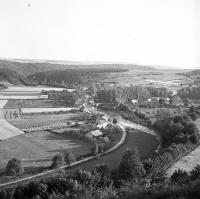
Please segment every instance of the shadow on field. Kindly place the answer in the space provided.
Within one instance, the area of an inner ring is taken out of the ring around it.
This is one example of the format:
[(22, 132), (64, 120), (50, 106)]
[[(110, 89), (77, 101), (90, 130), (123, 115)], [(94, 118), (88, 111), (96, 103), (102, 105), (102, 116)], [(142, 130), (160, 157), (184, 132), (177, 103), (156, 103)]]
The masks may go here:
[(50, 157), (48, 158), (37, 159), (27, 160), (23, 160), (24, 163), (37, 162), (46, 162), (51, 160), (53, 158)]
[(47, 140), (64, 140), (62, 141), (67, 140), (69, 141), (69, 142), (73, 140), (67, 133), (56, 133), (49, 130), (49, 132), (48, 130), (49, 134), (45, 136)]

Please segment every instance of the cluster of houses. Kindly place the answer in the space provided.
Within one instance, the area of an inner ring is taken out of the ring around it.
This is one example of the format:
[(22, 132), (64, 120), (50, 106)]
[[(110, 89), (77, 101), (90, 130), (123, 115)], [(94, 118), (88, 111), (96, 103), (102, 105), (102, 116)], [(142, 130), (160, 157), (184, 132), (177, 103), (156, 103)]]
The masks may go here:
[(184, 106), (184, 105), (181, 98), (177, 95), (174, 95), (169, 98), (170, 97), (152, 97), (145, 100), (141, 102), (140, 102), (136, 99), (132, 99), (131, 101), (133, 105), (139, 105), (137, 104), (142, 105), (170, 105), (178, 107)]
[(100, 139), (106, 142), (109, 142), (109, 138), (103, 134), (102, 130), (105, 129), (106, 129), (106, 128), (110, 122), (106, 120), (108, 119), (104, 116), (101, 117), (96, 120), (97, 126), (98, 129), (91, 131), (86, 134), (86, 137), (90, 139)]

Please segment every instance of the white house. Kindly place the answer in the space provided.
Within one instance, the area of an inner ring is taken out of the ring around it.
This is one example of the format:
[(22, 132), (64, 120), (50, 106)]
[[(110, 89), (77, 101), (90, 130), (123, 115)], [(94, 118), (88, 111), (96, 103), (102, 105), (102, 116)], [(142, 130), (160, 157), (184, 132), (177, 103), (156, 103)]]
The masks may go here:
[(134, 104), (137, 104), (138, 102), (139, 101), (134, 99), (130, 101)]

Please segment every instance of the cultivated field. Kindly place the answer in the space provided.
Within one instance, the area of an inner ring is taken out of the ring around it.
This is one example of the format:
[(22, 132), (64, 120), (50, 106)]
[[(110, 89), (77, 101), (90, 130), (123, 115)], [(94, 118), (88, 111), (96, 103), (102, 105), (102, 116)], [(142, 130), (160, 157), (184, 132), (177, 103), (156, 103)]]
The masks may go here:
[(16, 100), (12, 99), (14, 100), (8, 100), (5, 106), (4, 105), (4, 109), (19, 109), (21, 106), (21, 104), (23, 108), (41, 108), (39, 107), (46, 108), (51, 108), (55, 106), (53, 102), (54, 101), (48, 100), (39, 100), (41, 99), (35, 100)]
[(138, 85), (142, 85), (160, 87), (166, 87), (173, 91), (175, 91), (181, 88), (183, 84), (184, 85), (189, 83), (193, 81), (192, 80), (184, 76), (178, 75), (177, 73), (183, 72), (179, 70), (129, 70), (129, 71), (121, 73), (112, 73), (106, 74), (96, 77), (94, 81), (98, 82), (107, 83), (111, 85), (116, 84), (122, 85), (123, 86)]
[(24, 117), (23, 118), (15, 119), (8, 119), (8, 122), (12, 125), (20, 129), (23, 129), (31, 127), (42, 126), (46, 126), (54, 124), (60, 122), (71, 122), (76, 121), (79, 117), (81, 115), (72, 113), (68, 113), (66, 114), (40, 114), (24, 115)]

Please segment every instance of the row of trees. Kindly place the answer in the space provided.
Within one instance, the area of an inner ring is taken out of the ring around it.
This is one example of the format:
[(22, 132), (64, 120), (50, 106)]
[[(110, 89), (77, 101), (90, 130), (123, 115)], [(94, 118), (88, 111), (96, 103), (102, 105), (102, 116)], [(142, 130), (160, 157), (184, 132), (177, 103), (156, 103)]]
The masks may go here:
[(182, 98), (196, 99), (200, 99), (200, 86), (196, 86), (198, 87), (189, 87), (183, 88), (178, 91), (178, 95)]
[(96, 100), (97, 102), (102, 103), (117, 103), (115, 102), (121, 103), (129, 101), (135, 99), (139, 101), (140, 102), (146, 100), (151, 97), (161, 97), (163, 98), (169, 96), (169, 94), (166, 88), (145, 87), (142, 86), (132, 86), (128, 87), (117, 87), (113, 89), (104, 89), (97, 91)]
[[(58, 168), (63, 165), (65, 164), (69, 165), (76, 160), (74, 155), (71, 150), (68, 150), (64, 152), (65, 153), (55, 155), (52, 159), (52, 162), (50, 168), (53, 169)], [(12, 176), (18, 176), (23, 175), (24, 171), (24, 169), (23, 162), (18, 158), (13, 158), (9, 160), (6, 166), (6, 174)]]

